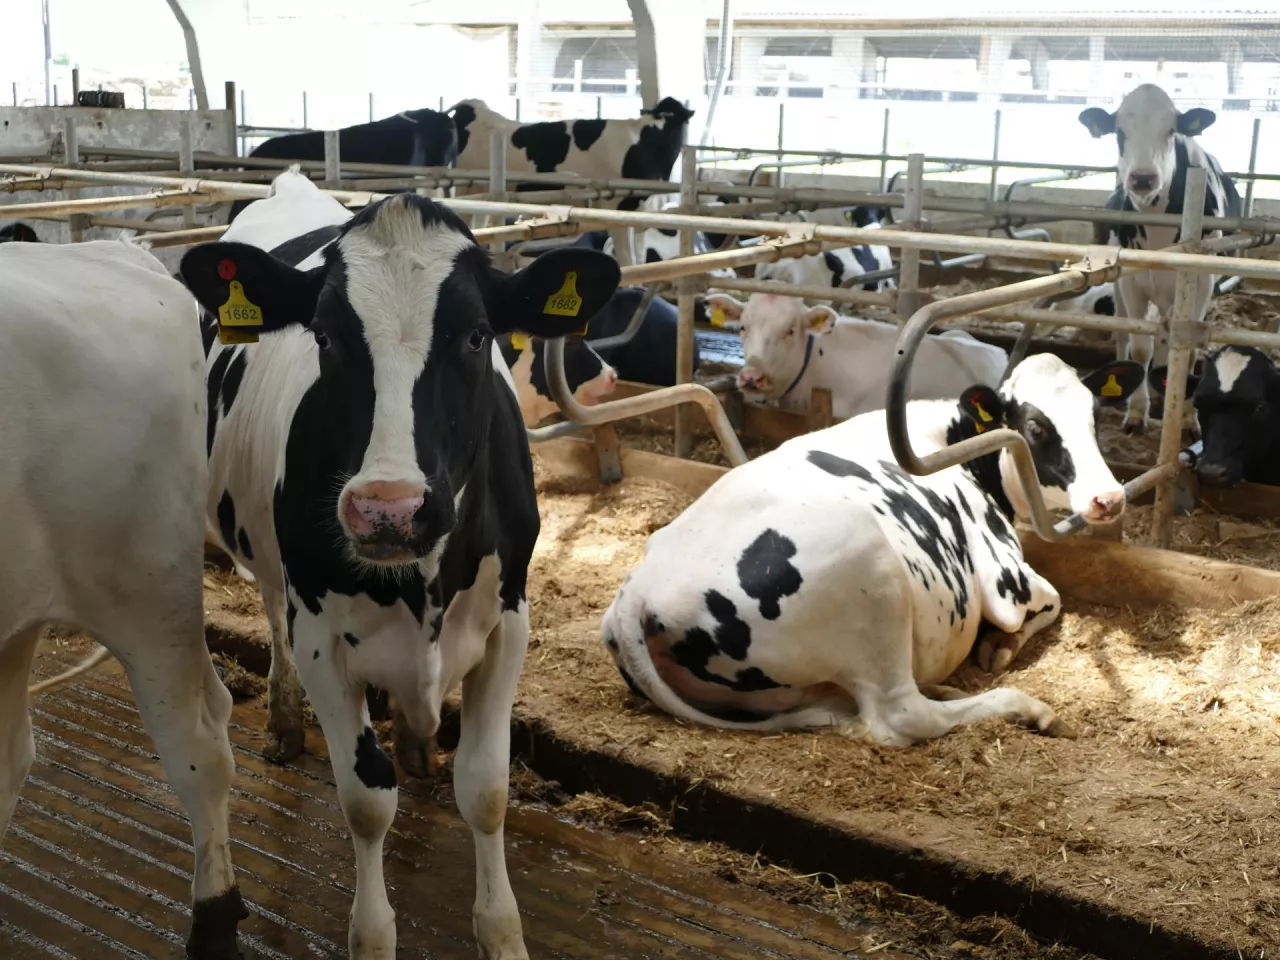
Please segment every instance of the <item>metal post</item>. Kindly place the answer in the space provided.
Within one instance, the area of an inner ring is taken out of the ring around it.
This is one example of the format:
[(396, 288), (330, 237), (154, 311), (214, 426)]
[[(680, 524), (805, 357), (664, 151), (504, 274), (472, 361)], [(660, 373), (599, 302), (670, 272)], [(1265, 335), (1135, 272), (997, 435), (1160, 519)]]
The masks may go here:
[(59, 106), (59, 92), (57, 84), (54, 84), (52, 88), (53, 100), (53, 106)]
[(890, 126), (890, 109), (885, 107), (883, 113), (882, 142), (881, 152), (882, 156), (880, 163), (880, 192), (886, 191), (888, 186), (887, 159), (889, 148)]
[(301, 125), (304, 129), (308, 128), (308, 96), (307, 91), (303, 90), (302, 93), (302, 121)]
[(196, 107), (195, 93), (193, 88), (189, 88), (188, 107), (188, 111), (194, 111)]
[(777, 141), (777, 155), (778, 165), (776, 169), (773, 187), (782, 187), (783, 169), (782, 163), (784, 156), (783, 150), (784, 142), (785, 112), (785, 101), (779, 101), (778, 108)]
[(80, 72), (78, 67), (73, 67), (72, 72), (72, 105), (77, 105), (79, 101), (80, 85)]
[[(241, 90), (240, 93), (239, 125), (247, 125), (248, 120), (246, 106), (247, 102), (246, 91)], [(247, 144), (247, 137), (242, 137), (240, 141), (240, 146), (239, 155), (248, 155)]]
[[(178, 168), (181, 173), (188, 176), (194, 176), (195, 167), (194, 158), (194, 136), (195, 114), (188, 112), (182, 116), (180, 124), (180, 141), (178, 159)], [(194, 206), (188, 205), (183, 208), (183, 216), (185, 225), (189, 228), (196, 227), (196, 212)]]
[[(690, 383), (693, 378), (694, 325), (696, 297), (691, 286), (697, 282), (693, 277), (682, 277), (677, 283), (678, 325), (676, 351), (676, 384)], [(697, 177), (696, 148), (687, 144), (681, 151), (681, 213), (692, 214), (696, 212), (697, 200)], [(686, 458), (692, 453), (692, 435), (689, 414), (685, 406), (674, 410), (674, 452), (677, 457)], [(681, 258), (693, 256), (695, 235), (692, 227), (679, 230), (679, 254)]]
[[(904, 321), (912, 316), (920, 307), (919, 279), (920, 273), (920, 250), (903, 248), (900, 257), (900, 270), (898, 284), (898, 316)], [(924, 154), (914, 153), (908, 156), (907, 182), (904, 194), (903, 216), (910, 230), (920, 230), (923, 217), (923, 186)]]
[(15, 80), (12, 84), (12, 92), (13, 106), (19, 106), (18, 91), (18, 85)]
[(143, 109), (145, 110), (149, 109), (149, 91), (147, 85), (144, 83), (142, 90)]
[(374, 94), (371, 90), (368, 95), (368, 118), (370, 123), (375, 122), (375, 101)]
[[(1176, 463), (1181, 444), (1182, 415), (1186, 392), (1186, 382), (1194, 349), (1204, 341), (1205, 323), (1192, 313), (1199, 304), (1199, 291), (1209, 278), (1180, 269), (1176, 274), (1173, 312), (1168, 325), (1169, 351), (1164, 409), (1157, 466)], [(1188, 168), (1184, 197), (1180, 242), (1198, 240), (1202, 234), (1207, 175), (1203, 167)], [(1170, 477), (1156, 487), (1151, 530), (1152, 539), (1156, 546), (1167, 547), (1171, 544), (1176, 484)]]
[[(71, 114), (64, 119), (64, 146), (66, 163), (68, 167), (76, 166), (80, 161), (78, 138), (75, 116)], [(68, 218), (69, 238), (72, 243), (83, 241), (84, 237), (84, 232), (88, 224), (88, 217), (83, 214), (73, 214)], [(68, 200), (74, 200), (79, 198), (80, 193), (79, 189), (67, 189), (65, 193)]]
[(239, 156), (244, 152), (237, 147), (240, 143), (238, 136), (238, 130), (239, 118), (237, 110), (236, 85), (234, 81), (226, 81), (224, 85), (224, 109), (229, 115), (229, 129), (228, 134), (229, 142), (227, 148), (229, 156)]
[(325, 187), (332, 189), (338, 189), (341, 176), (339, 130), (325, 130), (324, 138)]
[[(1261, 118), (1255, 118), (1253, 122), (1248, 172), (1252, 174), (1256, 172), (1256, 163), (1260, 134)], [(1243, 216), (1252, 216), (1255, 182), (1251, 177), (1247, 182), (1243, 208)]]
[(994, 112), (994, 126), (992, 160), (990, 172), (990, 200), (995, 201), (999, 199), (998, 193), (999, 187), (998, 180), (1002, 117), (1002, 111), (997, 108)]
[(599, 95), (596, 98), (596, 119), (603, 119), (603, 112), (602, 107), (603, 97)]
[[(491, 134), (489, 174), (490, 180), (489, 185), (492, 200), (506, 202), (506, 149), (507, 133), (500, 131), (496, 131)], [(497, 241), (489, 246), (496, 265), (501, 269), (507, 269), (509, 259), (505, 253), (505, 242)], [(501, 218), (484, 217), (484, 225), (490, 225), (494, 218), (501, 223)]]
[(49, 6), (49, 0), (42, 0), (42, 18), (44, 50), (45, 106), (49, 106), (52, 99), (52, 105), (57, 105), (56, 86), (52, 86), (52, 65), (51, 26)]

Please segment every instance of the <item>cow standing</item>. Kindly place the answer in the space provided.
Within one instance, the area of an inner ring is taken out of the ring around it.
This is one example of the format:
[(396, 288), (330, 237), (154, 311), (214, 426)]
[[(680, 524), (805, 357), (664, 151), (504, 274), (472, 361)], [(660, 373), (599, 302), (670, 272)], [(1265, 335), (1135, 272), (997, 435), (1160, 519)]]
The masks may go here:
[[(926, 476), (910, 477), (893, 462), (881, 411), (791, 441), (722, 477), (675, 521), (649, 538), (643, 563), (626, 579), (603, 620), (602, 638), (631, 689), (677, 718), (727, 729), (779, 730), (826, 726), (853, 727), (880, 744), (906, 745), (988, 717), (1003, 717), (1051, 734), (1063, 730), (1050, 706), (1007, 687), (944, 702), (928, 699), (919, 688), (944, 681), (969, 654), (984, 620), (997, 628), (978, 645), (979, 663), (991, 670), (1004, 669), (1030, 636), (1052, 623), (1061, 611), (1057, 591), (1026, 564), (1012, 520), (1028, 514), (1026, 498), (1007, 450)], [(999, 391), (974, 385), (956, 401), (914, 401), (907, 406), (908, 428), (916, 451), (924, 455), (992, 427), (1018, 430), (1030, 446), (1047, 505), (1081, 512), (1090, 523), (1113, 520), (1125, 507), (1125, 493), (1103, 461), (1095, 437), (1097, 398), (1104, 387), (1134, 390), (1145, 373), (1136, 363), (1115, 362), (1083, 380), (1052, 354), (1040, 354), (1022, 361)]]
[[(708, 307), (741, 324), (745, 362), (736, 379), (740, 390), (752, 401), (773, 403), (788, 409), (806, 410), (813, 388), (831, 389), (834, 416), (843, 419), (883, 407), (899, 331), (896, 324), (839, 316), (827, 305), (806, 306), (803, 300), (784, 294), (753, 293), (745, 304), (724, 293), (706, 297)], [(912, 399), (953, 398), (974, 382), (992, 386), (998, 384), (1007, 364), (1007, 354), (1000, 348), (979, 342), (961, 330), (925, 338), (919, 349), (911, 384)]]
[(382, 846), (397, 805), (396, 773), (370, 726), (364, 691), (371, 685), (390, 691), (416, 736), (434, 736), (444, 696), (461, 682), (464, 708), (453, 774), (457, 801), (476, 843), (477, 878), (474, 922), (482, 956), (502, 960), (527, 957), (503, 854), (511, 707), (528, 640), (527, 568), (539, 527), (532, 466), (513, 386), (493, 339), (510, 331), (557, 337), (580, 327), (612, 295), (620, 277), (615, 261), (594, 251), (570, 250), (550, 254), (510, 277), (496, 271), (463, 222), (448, 209), (412, 194), (381, 200), (354, 217), (296, 173), (277, 177), (273, 195), (250, 206), (221, 243), (196, 247), (182, 259), (181, 277), (208, 310), (264, 334), (261, 344), (220, 345), (214, 323), (204, 325), (208, 362), (210, 481), (207, 505), (224, 547), (256, 575), (273, 631), (269, 721), (278, 759), (301, 749), (301, 678), (326, 736), (341, 804), (354, 839), (357, 876), (348, 941), (353, 960), (389, 960), (395, 955), (395, 924), (382, 877)]
[[(481, 100), (463, 100), (446, 111), (453, 118), (458, 134), (458, 168), (488, 171), (492, 135), (496, 132), (506, 136), (506, 168), (509, 175), (532, 172), (547, 173), (570, 173), (593, 179), (631, 179), (668, 180), (683, 145), (689, 120), (694, 112), (668, 96), (637, 119), (582, 119), (521, 124), (496, 113)], [(619, 263), (630, 266), (636, 262), (634, 237), (631, 229), (622, 228), (611, 230)], [(638, 210), (642, 199), (638, 197), (601, 202), (604, 207), (623, 210)], [(540, 185), (525, 184), (516, 189), (546, 189)]]
[(228, 799), (235, 764), (226, 731), (233, 703), (210, 661), (203, 634), (203, 501), (206, 489), (204, 377), (196, 304), (153, 256), (131, 243), (97, 241), (70, 245), (14, 243), (0, 247), (0, 499), (5, 514), (5, 548), (0, 560), (0, 833), (4, 832), (35, 754), (25, 686), (40, 634), (46, 625), (67, 626), (93, 635), (124, 664), (144, 725), (155, 743), (167, 776), (191, 820), (194, 849), (192, 924), (186, 956), (208, 960), (237, 959), (236, 925), (247, 913), (234, 881), (228, 829)]
[[(1181, 113), (1161, 87), (1146, 83), (1126, 95), (1115, 114), (1096, 107), (1084, 110), (1078, 118), (1095, 138), (1115, 133), (1118, 147), (1118, 186), (1107, 201), (1107, 209), (1175, 214), (1183, 212), (1188, 168), (1199, 167), (1207, 172), (1204, 214), (1211, 217), (1240, 216), (1241, 200), (1233, 182), (1225, 174), (1216, 160), (1193, 139), (1216, 121), (1214, 112), (1200, 107)], [(1136, 270), (1123, 272), (1116, 284), (1123, 316), (1144, 319), (1153, 303), (1166, 320), (1171, 316), (1175, 295), (1176, 273), (1162, 270)], [(1156, 250), (1176, 244), (1179, 228), (1099, 224), (1097, 242), (1131, 249)], [(1157, 363), (1163, 363), (1167, 346), (1157, 346), (1153, 337), (1116, 333), (1118, 358), (1131, 355), (1147, 366), (1155, 355)], [(1150, 420), (1150, 396), (1145, 380), (1129, 402), (1123, 426), (1125, 432), (1145, 432)], [(1218, 277), (1196, 274), (1192, 317), (1202, 322)], [(1221, 236), (1221, 230), (1205, 231), (1205, 237)]]

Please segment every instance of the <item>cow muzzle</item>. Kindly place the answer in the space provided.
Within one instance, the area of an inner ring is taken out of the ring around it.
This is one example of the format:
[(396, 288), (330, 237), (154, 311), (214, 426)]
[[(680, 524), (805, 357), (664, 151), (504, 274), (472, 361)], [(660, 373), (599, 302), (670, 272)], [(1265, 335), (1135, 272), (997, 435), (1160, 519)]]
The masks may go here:
[(1127, 178), (1127, 188), (1133, 195), (1144, 197), (1156, 191), (1159, 185), (1159, 177), (1157, 173), (1146, 171), (1133, 171)]
[(1214, 461), (1201, 460), (1196, 467), (1197, 478), (1205, 485), (1215, 487), (1223, 487), (1230, 486), (1239, 480), (1240, 471), (1225, 463)]
[(618, 376), (615, 370), (610, 367), (594, 378), (581, 386), (577, 392), (577, 397), (583, 405), (590, 406), (598, 404), (606, 397), (612, 394), (616, 388), (618, 381)]
[(1118, 489), (1093, 496), (1083, 514), (1085, 520), (1089, 523), (1102, 523), (1112, 521), (1122, 514), (1126, 506), (1126, 497), (1123, 489)]
[(390, 481), (376, 481), (346, 489), (341, 498), (341, 515), (344, 526), (357, 553), (368, 560), (393, 561), (416, 558), (415, 544), (422, 538), (418, 516), (424, 505), (425, 489), (421, 483)]
[(753, 367), (743, 367), (737, 377), (737, 384), (740, 390), (751, 393), (765, 393), (770, 389), (771, 381), (769, 375)]

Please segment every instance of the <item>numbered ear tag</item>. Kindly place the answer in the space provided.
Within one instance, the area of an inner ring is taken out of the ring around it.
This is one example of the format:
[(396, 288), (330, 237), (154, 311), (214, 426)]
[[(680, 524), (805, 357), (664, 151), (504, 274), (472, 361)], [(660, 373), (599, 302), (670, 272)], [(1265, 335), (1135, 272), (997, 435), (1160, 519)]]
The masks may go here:
[(576, 289), (576, 272), (570, 270), (566, 275), (563, 283), (560, 289), (549, 297), (542, 312), (546, 315), (577, 317), (581, 309), (583, 301)]
[(218, 308), (219, 338), (223, 344), (255, 343), (259, 340), (255, 331), (235, 328), (259, 328), (264, 325), (261, 310), (258, 306), (248, 301), (240, 281), (232, 280), (229, 284), (229, 293), (228, 300)]
[(529, 347), (529, 338), (525, 333), (515, 332), (511, 334), (510, 341), (513, 348), (517, 351), (523, 351)]
[(1105, 384), (1100, 388), (1099, 392), (1102, 397), (1113, 398), (1119, 397), (1123, 395), (1123, 389), (1118, 383), (1114, 374), (1109, 374)]
[(716, 306), (712, 311), (709, 318), (709, 322), (713, 327), (720, 328), (724, 328), (726, 321), (725, 309), (721, 306)]
[(985, 432), (986, 428), (985, 423), (991, 423), (994, 418), (976, 401), (971, 401), (974, 409), (978, 415), (981, 422), (975, 421), (975, 428), (978, 433)]

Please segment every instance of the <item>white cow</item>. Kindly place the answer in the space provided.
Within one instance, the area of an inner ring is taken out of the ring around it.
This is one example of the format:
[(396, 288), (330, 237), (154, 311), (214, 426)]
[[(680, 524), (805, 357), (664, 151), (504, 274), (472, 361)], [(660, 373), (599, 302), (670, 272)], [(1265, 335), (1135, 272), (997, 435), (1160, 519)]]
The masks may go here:
[(228, 797), (234, 765), (226, 730), (233, 703), (210, 661), (203, 635), (202, 562), (206, 411), (198, 306), (147, 251), (127, 243), (101, 241), (71, 245), (16, 243), (0, 246), (0, 501), (5, 517), (4, 553), (0, 554), (0, 836), (5, 830), (35, 753), (25, 688), (37, 641), (45, 625), (65, 625), (93, 635), (124, 664), (141, 715), (172, 785), (190, 816), (194, 840), (193, 913), (187, 956), (217, 960), (237, 958), (236, 923), (247, 915), (233, 876), (228, 830)]
[[(834, 416), (843, 419), (884, 407), (890, 369), (899, 330), (896, 325), (871, 320), (841, 317), (825, 304), (808, 307), (800, 299), (782, 294), (754, 293), (745, 304), (724, 293), (707, 296), (707, 306), (723, 310), (727, 318), (741, 323), (745, 364), (738, 376), (738, 386), (749, 399), (759, 402), (771, 402), (788, 409), (806, 409), (812, 388), (831, 389)], [(1004, 350), (978, 341), (958, 330), (938, 336), (928, 337), (918, 350), (910, 386), (911, 399), (935, 399), (959, 396), (964, 389), (975, 384), (997, 385), (1009, 360)]]
[[(650, 537), (643, 562), (624, 582), (602, 622), (602, 638), (630, 688), (677, 718), (727, 729), (778, 730), (828, 726), (856, 729), (878, 744), (907, 745), (991, 716), (1015, 720), (1049, 734), (1064, 730), (1049, 706), (1016, 690), (1002, 687), (959, 699), (929, 700), (919, 687), (944, 681), (973, 649), (984, 620), (997, 629), (979, 642), (979, 663), (993, 671), (1005, 668), (1029, 637), (1053, 622), (1060, 612), (1058, 592), (1025, 561), (1012, 520), (1027, 515), (1026, 496), (1007, 450), (921, 478), (907, 475), (892, 461), (882, 411), (800, 437), (724, 476), (676, 520)], [(1094, 427), (1097, 396), (1111, 383), (1130, 393), (1145, 375), (1136, 363), (1115, 362), (1082, 380), (1055, 356), (1041, 353), (1022, 362), (999, 391), (977, 385), (957, 401), (917, 401), (907, 405), (908, 425), (915, 451), (924, 455), (988, 428), (1008, 427), (1020, 432), (1031, 448), (1047, 505), (1081, 512), (1089, 523), (1112, 519), (1125, 509), (1125, 494), (1099, 454)]]

